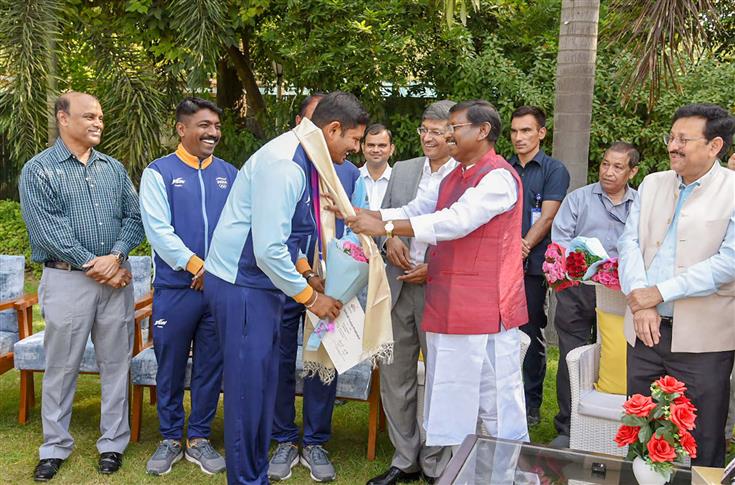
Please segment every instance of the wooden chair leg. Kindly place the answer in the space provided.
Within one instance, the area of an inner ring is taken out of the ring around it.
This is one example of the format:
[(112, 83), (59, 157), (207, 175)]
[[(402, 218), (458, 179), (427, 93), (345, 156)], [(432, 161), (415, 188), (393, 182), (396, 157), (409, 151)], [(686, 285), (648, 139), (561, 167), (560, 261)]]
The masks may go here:
[(377, 369), (372, 371), (371, 382), (371, 386), (370, 393), (368, 398), (369, 408), (368, 435), (368, 440), (367, 457), (368, 461), (374, 461), (376, 457), (377, 439), (380, 417), (380, 410), (381, 406), (380, 401), (380, 397), (379, 374)]
[(131, 440), (134, 442), (138, 442), (140, 438), (141, 423), (142, 417), (143, 386), (133, 385), (133, 391), (131, 425)]
[(28, 386), (29, 398), (29, 402), (30, 408), (34, 408), (36, 403), (35, 396), (35, 392), (34, 375), (31, 371)]
[(156, 387), (152, 385), (149, 389), (150, 405), (156, 405), (157, 401), (157, 394)]
[(30, 402), (33, 398), (33, 371), (21, 370), (20, 375), (21, 380), (20, 385), (20, 396), (18, 422), (21, 424), (27, 424), (30, 408)]
[(0, 375), (4, 373), (13, 368), (14, 362), (13, 352), (0, 356)]

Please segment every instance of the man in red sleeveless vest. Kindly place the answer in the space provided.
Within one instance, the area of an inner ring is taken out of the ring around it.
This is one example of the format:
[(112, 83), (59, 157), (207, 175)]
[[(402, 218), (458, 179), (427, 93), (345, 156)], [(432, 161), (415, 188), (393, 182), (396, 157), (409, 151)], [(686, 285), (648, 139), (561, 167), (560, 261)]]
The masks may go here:
[(457, 104), (450, 110), (449, 143), (453, 146), (452, 156), (461, 164), (444, 179), (437, 192), (421, 196), (402, 208), (360, 212), (346, 221), (353, 231), (374, 236), (408, 236), (429, 243), (425, 309), (422, 324), (427, 340), (427, 375), (424, 420), (428, 446), (455, 446), (460, 444), (466, 435), (475, 433), (478, 416), (492, 436), (528, 441), (520, 358), (520, 326), (528, 321), (524, 289), (520, 238), (522, 204), (517, 203), (522, 184), (515, 171), (493, 148), (501, 129), (499, 114), (489, 102), (474, 100)]

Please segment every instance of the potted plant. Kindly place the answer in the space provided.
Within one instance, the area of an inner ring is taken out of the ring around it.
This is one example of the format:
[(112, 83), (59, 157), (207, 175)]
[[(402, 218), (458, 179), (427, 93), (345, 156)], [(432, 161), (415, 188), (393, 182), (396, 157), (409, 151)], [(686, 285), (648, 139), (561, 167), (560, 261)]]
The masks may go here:
[(696, 458), (697, 444), (690, 432), (695, 427), (696, 409), (692, 402), (685, 396), (686, 385), (672, 377), (667, 375), (653, 382), (651, 386), (651, 396), (633, 395), (625, 402), (622, 424), (617, 433), (615, 440), (619, 447), (628, 446), (628, 459), (633, 459), (633, 467), (636, 478), (640, 484), (663, 484), (670, 480), (674, 467), (673, 462), (686, 456)]

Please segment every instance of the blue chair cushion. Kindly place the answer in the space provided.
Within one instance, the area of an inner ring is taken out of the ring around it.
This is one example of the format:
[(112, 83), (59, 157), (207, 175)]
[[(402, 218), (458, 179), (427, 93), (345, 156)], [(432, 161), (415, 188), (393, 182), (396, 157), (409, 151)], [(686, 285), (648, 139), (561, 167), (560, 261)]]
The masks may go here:
[[(342, 399), (346, 399), (367, 400), (370, 392), (372, 367), (369, 361), (364, 361), (344, 373), (337, 376), (337, 384), (336, 397)], [(302, 347), (300, 344), (297, 351), (296, 366), (296, 390), (297, 394), (303, 393), (303, 364)]]
[[(14, 350), (14, 365), (16, 369), (23, 370), (28, 370), (41, 371), (45, 370), (45, 352), (43, 344), (45, 331), (40, 331), (22, 340), (15, 343)], [(95, 357), (95, 353), (91, 338), (88, 338), (80, 367), (80, 372), (85, 372), (98, 373), (99, 371)]]
[(14, 332), (10, 332), (0, 331), (0, 355), (6, 354), (13, 351), (13, 347), (14, 343), (18, 341), (18, 333)]
[[(24, 288), (24, 278), (25, 260), (24, 256), (0, 255), (0, 301), (8, 300), (22, 296)], [(14, 309), (11, 309), (0, 312), (0, 332), (18, 332), (17, 314)]]
[[(369, 362), (365, 360), (345, 373), (338, 376), (337, 385), (337, 398), (348, 399), (367, 400), (370, 390), (372, 369)], [(153, 348), (147, 348), (132, 358), (131, 371), (132, 383), (135, 385), (156, 386), (157, 363)], [(296, 363), (296, 393), (301, 394), (303, 390), (303, 379), (301, 375), (303, 370), (301, 346), (299, 346)], [(188, 358), (185, 376), (185, 387), (190, 387), (192, 359)]]

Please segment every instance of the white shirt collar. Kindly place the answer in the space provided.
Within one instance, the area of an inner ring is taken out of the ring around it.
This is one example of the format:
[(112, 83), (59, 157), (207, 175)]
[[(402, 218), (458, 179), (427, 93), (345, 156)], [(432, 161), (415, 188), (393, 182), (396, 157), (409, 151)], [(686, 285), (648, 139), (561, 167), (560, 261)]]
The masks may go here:
[[(378, 181), (383, 179), (387, 181), (390, 179), (392, 168), (390, 165), (387, 165), (383, 173), (378, 179)], [(366, 177), (372, 180), (372, 178), (367, 168), (366, 162), (360, 169), (360, 173), (362, 177)]]
[[(458, 165), (457, 161), (450, 157), (448, 161), (440, 167), (436, 172), (442, 176), (444, 176), (452, 170)], [(431, 168), (429, 159), (425, 156), (425, 161), (422, 169), (424, 173), (431, 174)]]

